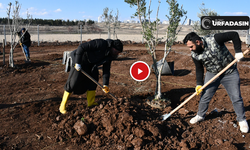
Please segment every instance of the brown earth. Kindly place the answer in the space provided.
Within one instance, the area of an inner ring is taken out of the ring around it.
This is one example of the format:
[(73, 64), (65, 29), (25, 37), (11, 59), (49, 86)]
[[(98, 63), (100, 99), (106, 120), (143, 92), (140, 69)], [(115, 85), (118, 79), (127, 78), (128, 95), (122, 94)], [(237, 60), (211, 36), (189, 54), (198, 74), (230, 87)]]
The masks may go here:
[[(68, 113), (63, 116), (58, 110), (64, 90), (63, 87), (69, 74), (64, 71), (66, 66), (62, 64), (63, 51), (71, 51), (77, 48), (78, 43), (66, 42), (68, 43), (41, 43), (40, 47), (34, 46), (30, 47), (32, 64), (24, 64), (24, 57), (19, 46), (16, 48), (14, 58), (17, 69), (10, 68), (8, 66), (3, 66), (2, 55), (0, 57), (0, 76), (1, 80), (0, 101), (0, 148), (4, 150), (7, 149), (19, 149), (23, 150), (40, 149), (65, 149), (69, 150), (84, 149), (117, 149), (121, 150), (126, 149), (130, 150), (135, 149), (175, 149), (179, 150), (194, 149), (226, 149), (230, 150), (243, 149), (250, 149), (250, 133), (242, 134), (236, 121), (236, 117), (230, 100), (224, 88), (221, 86), (217, 91), (210, 103), (208, 112), (205, 120), (192, 126), (189, 122), (190, 118), (196, 115), (199, 100), (199, 96), (195, 97), (165, 121), (161, 121), (159, 117), (164, 114), (168, 113), (176, 107), (193, 93), (196, 85), (195, 78), (195, 68), (190, 56), (189, 50), (182, 44), (173, 45), (173, 50), (166, 59), (169, 61), (174, 61), (174, 75), (170, 75), (162, 76), (162, 92), (164, 96), (171, 100), (171, 105), (162, 110), (150, 107), (146, 102), (148, 97), (153, 96), (156, 83), (155, 75), (152, 73), (146, 81), (140, 82), (135, 81), (130, 77), (129, 70), (131, 65), (136, 61), (144, 61), (150, 65), (152, 64), (152, 60), (142, 44), (125, 44), (124, 51), (118, 59), (112, 62), (110, 85), (110, 90), (119, 100), (114, 100), (109, 96), (104, 94), (100, 88), (97, 88), (96, 100), (100, 105), (92, 108), (88, 108), (86, 102), (86, 95), (72, 95), (67, 104)], [(250, 86), (250, 68), (250, 55), (247, 55), (245, 59), (238, 64), (238, 68), (240, 73), (242, 97), (244, 101), (248, 123), (250, 124), (250, 102), (249, 98)], [(81, 136), (77, 134), (74, 124), (83, 118), (88, 129), (87, 133)], [(227, 43), (229, 50), (234, 54), (232, 43)], [(163, 50), (165, 46), (161, 45), (156, 49)], [(100, 69), (100, 83), (102, 83), (102, 73)], [(157, 51), (158, 56), (162, 55), (163, 51)], [(246, 50), (245, 43), (241, 49)], [(9, 50), (8, 46), (5, 50)]]

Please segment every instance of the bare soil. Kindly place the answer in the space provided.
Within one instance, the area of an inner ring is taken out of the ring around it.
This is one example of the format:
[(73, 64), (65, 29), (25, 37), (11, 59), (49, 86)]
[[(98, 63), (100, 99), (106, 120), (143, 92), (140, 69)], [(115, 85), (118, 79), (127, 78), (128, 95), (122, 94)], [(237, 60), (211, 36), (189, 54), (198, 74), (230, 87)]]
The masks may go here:
[[(245, 149), (250, 149), (250, 133), (242, 134), (239, 129), (234, 111), (230, 99), (223, 86), (220, 86), (210, 103), (208, 112), (205, 120), (199, 123), (193, 125), (189, 123), (191, 117), (195, 116), (198, 108), (199, 96), (195, 97), (165, 121), (159, 119), (161, 115), (168, 113), (180, 104), (193, 93), (196, 85), (195, 76), (195, 67), (190, 56), (190, 52), (185, 45), (177, 44), (173, 46), (173, 50), (166, 59), (169, 61), (174, 61), (174, 75), (168, 75), (162, 76), (162, 92), (165, 97), (171, 100), (171, 104), (164, 109), (153, 108), (146, 103), (147, 98), (154, 95), (156, 83), (156, 76), (152, 73), (146, 81), (140, 82), (135, 81), (130, 77), (129, 70), (131, 65), (136, 61), (144, 61), (150, 65), (152, 64), (152, 60), (143, 44), (124, 41), (124, 51), (118, 59), (112, 62), (110, 84), (110, 90), (119, 100), (114, 100), (110, 96), (103, 93), (101, 89), (97, 87), (96, 101), (100, 104), (92, 108), (87, 108), (86, 94), (80, 95), (72, 95), (67, 104), (68, 114), (62, 115), (58, 110), (64, 90), (63, 87), (66, 82), (69, 73), (65, 72), (65, 65), (62, 65), (63, 51), (71, 51), (77, 48), (78, 43), (67, 42), (65, 43), (41, 43), (39, 47), (35, 46), (30, 47), (31, 63), (25, 64), (23, 54), (19, 46), (15, 49), (14, 59), (17, 69), (11, 68), (7, 65), (3, 67), (2, 54), (0, 57), (0, 129), (0, 149), (6, 150), (13, 149), (27, 150), (38, 149), (47, 149), (51, 150), (58, 149), (76, 150), (77, 149), (93, 149), (97, 150), (112, 149), (127, 150), (148, 149), (174, 149), (178, 150), (197, 149), (205, 150), (206, 149), (226, 149), (230, 150)], [(245, 59), (238, 64), (241, 82), (241, 91), (245, 106), (247, 120), (250, 125), (250, 102), (249, 98), (250, 86), (250, 55), (248, 54)], [(83, 117), (88, 130), (84, 135), (78, 135), (73, 125)], [(156, 54), (159, 56), (163, 55), (164, 45), (160, 45)], [(233, 45), (227, 42), (228, 49), (234, 54)], [(100, 68), (100, 83), (102, 83), (102, 72)], [(241, 49), (246, 50), (244, 43)], [(9, 50), (8, 46), (5, 50)]]

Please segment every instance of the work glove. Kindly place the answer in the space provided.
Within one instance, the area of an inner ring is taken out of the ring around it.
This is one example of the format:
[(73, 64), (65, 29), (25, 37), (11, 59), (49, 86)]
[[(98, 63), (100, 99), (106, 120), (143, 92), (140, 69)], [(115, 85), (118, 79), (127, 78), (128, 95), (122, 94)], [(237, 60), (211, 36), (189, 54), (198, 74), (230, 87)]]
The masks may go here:
[(244, 56), (242, 52), (237, 52), (239, 53), (235, 53), (235, 57), (237, 60), (238, 63), (243, 57), (244, 59)]
[(20, 46), (22, 46), (22, 43), (20, 43)]
[(78, 71), (82, 70), (81, 69), (81, 65), (77, 63), (75, 63), (75, 67), (74, 68)]
[(107, 94), (108, 92), (109, 94), (109, 89), (107, 85), (104, 85), (102, 90)]
[(202, 86), (203, 85), (197, 85), (195, 89), (195, 90), (198, 96), (201, 92), (203, 91), (200, 89)]

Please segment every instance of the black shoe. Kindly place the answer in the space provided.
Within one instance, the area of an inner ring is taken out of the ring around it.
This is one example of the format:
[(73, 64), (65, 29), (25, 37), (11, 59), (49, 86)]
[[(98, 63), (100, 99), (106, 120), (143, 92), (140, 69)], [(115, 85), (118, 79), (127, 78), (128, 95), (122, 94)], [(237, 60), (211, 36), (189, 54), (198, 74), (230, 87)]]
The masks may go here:
[(26, 58), (25, 63), (31, 63), (31, 60), (29, 59), (27, 59)]

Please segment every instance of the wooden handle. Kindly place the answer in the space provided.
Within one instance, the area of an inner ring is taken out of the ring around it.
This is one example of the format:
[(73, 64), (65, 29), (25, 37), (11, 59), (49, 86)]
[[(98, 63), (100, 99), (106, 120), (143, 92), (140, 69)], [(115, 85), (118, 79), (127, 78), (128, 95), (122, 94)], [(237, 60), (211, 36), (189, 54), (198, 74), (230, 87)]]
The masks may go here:
[[(91, 80), (101, 88), (103, 88), (103, 86), (99, 83), (92, 77), (86, 73), (82, 68), (81, 71), (81, 72)], [(109, 94), (112, 98), (117, 100), (117, 99), (113, 94), (109, 92), (108, 94)]]

